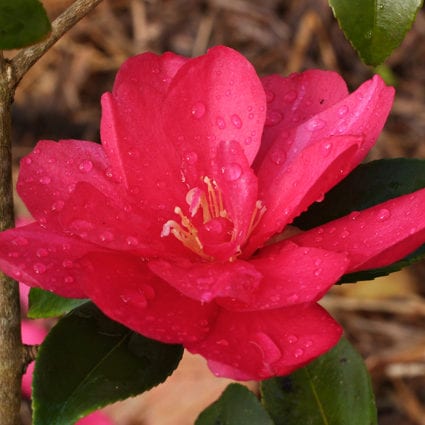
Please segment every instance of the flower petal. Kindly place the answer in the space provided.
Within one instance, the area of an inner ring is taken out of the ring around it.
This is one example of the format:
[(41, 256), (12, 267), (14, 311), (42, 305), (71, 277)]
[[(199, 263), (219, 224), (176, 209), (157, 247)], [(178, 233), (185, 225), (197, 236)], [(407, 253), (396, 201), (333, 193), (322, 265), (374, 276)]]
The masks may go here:
[(290, 241), (286, 240), (262, 249), (259, 255), (253, 258), (250, 263), (263, 277), (256, 289), (251, 293), (249, 302), (236, 301), (241, 297), (234, 296), (235, 300), (218, 300), (219, 304), (227, 309), (238, 311), (250, 311), (279, 308), (299, 304), (318, 301), (327, 291), (345, 272), (349, 262), (345, 255), (321, 249), (298, 246)]
[(359, 212), (354, 212), (346, 216), (292, 237), (292, 241), (298, 244), (346, 253), (350, 261), (347, 272), (357, 271), (386, 266), (402, 258), (423, 244), (425, 236), (425, 188), (410, 194), (398, 197)]
[(305, 304), (274, 310), (244, 313), (239, 313), (222, 310), (219, 315), (213, 328), (205, 339), (185, 346), (190, 352), (201, 355), (207, 358), (210, 369), (218, 376), (224, 376), (239, 380), (260, 380), (275, 376), (286, 375), (324, 353), (337, 343), (342, 333), (340, 326), (330, 317), (326, 311), (316, 304)]
[(78, 269), (77, 260), (88, 252), (101, 249), (94, 245), (86, 243), (71, 237), (52, 232), (43, 228), (37, 223), (27, 225), (0, 233), (0, 269), (13, 278), (33, 287), (37, 287), (54, 292), (61, 296), (85, 299), (86, 295), (80, 287), (76, 276)]
[(22, 159), (20, 173), (17, 185), (17, 190), (31, 213), (39, 221), (44, 222), (48, 219), (51, 226), (55, 220), (55, 214), (63, 208), (66, 201), (75, 188), (76, 183), (80, 181), (89, 182), (103, 192), (116, 197), (120, 187), (118, 183), (107, 177), (108, 164), (106, 156), (101, 146), (95, 143), (76, 140), (64, 140), (59, 142), (49, 141), (40, 141), (31, 154)]
[(58, 215), (59, 222), (65, 232), (73, 235), (77, 235), (84, 240), (101, 246), (105, 248), (123, 251), (130, 251), (139, 255), (146, 256), (165, 255), (168, 251), (174, 255), (181, 253), (190, 256), (191, 252), (174, 238), (161, 238), (162, 223), (154, 210), (148, 208), (140, 209), (135, 199), (116, 199), (107, 196), (88, 183), (83, 182), (78, 184), (63, 209)]
[(260, 81), (253, 67), (242, 55), (227, 47), (219, 46), (209, 50), (207, 54), (189, 61), (179, 69), (171, 85), (163, 107), (164, 120), (163, 124), (169, 139), (178, 142), (178, 149), (182, 152), (195, 153), (200, 161), (208, 163), (215, 154), (216, 145), (221, 141), (236, 140), (243, 149), (249, 162), (252, 162), (258, 150), (265, 116), (265, 94)]
[(212, 304), (202, 304), (186, 297), (172, 288), (163, 281), (151, 273), (144, 262), (136, 257), (118, 253), (90, 253), (81, 262), (82, 269), (80, 277), (81, 285), (92, 300), (109, 317), (140, 333), (144, 336), (168, 343), (184, 343), (202, 338), (209, 332), (209, 328), (216, 318), (216, 307)]
[(209, 302), (218, 297), (229, 297), (248, 302), (251, 301), (253, 292), (260, 282), (262, 275), (250, 263), (242, 261), (228, 262), (223, 263), (199, 262), (195, 263), (187, 259), (177, 259), (173, 261), (157, 260), (152, 260), (147, 264), (150, 270), (186, 296), (202, 302)]
[[(267, 112), (261, 147), (256, 162), (260, 160), (276, 138), (280, 137), (282, 143), (290, 140), (283, 137), (284, 133), (295, 127), (347, 97), (349, 93), (345, 82), (339, 74), (331, 71), (315, 70), (308, 70), (301, 73), (295, 73), (285, 77), (278, 75), (265, 76), (261, 80), (266, 93), (267, 103)], [(280, 145), (280, 148), (286, 150), (285, 146)]]
[(274, 234), (279, 232), (297, 216), (304, 211), (315, 201), (322, 199), (326, 192), (345, 177), (357, 164), (356, 154), (364, 138), (357, 136), (332, 136), (307, 147), (294, 159), (289, 167), (284, 166), (272, 161), (264, 161), (258, 173), (260, 191), (259, 196), (266, 208), (266, 212), (250, 238), (248, 246), (244, 250), (245, 255), (252, 253), (256, 248), (260, 246)]

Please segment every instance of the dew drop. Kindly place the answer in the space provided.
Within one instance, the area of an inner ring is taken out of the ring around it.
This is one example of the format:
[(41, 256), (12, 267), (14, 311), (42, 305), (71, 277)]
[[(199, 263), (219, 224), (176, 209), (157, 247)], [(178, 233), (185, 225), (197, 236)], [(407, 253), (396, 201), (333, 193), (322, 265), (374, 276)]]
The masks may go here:
[(191, 113), (194, 118), (198, 119), (202, 118), (205, 114), (206, 110), (206, 108), (205, 104), (201, 102), (198, 102), (194, 104), (191, 109)]
[(51, 178), (48, 176), (44, 176), (39, 179), (40, 184), (47, 185), (51, 183)]
[(59, 201), (54, 202), (51, 207), (51, 211), (61, 211), (63, 209), (65, 202), (61, 200), (57, 200)]
[(351, 233), (347, 230), (343, 230), (340, 235), (340, 236), (342, 239), (346, 239), (350, 234)]
[(221, 171), (224, 177), (227, 181), (235, 181), (237, 180), (241, 177), (242, 173), (242, 169), (240, 165), (236, 163), (232, 163), (222, 167)]
[(338, 112), (337, 110), (338, 115), (342, 117), (343, 116), (347, 114), (349, 110), (348, 106), (344, 105), (343, 104), (340, 108), (339, 106)]
[(26, 157), (23, 159), (23, 163), (26, 165), (28, 165), (32, 164), (32, 159), (30, 157)]
[(297, 97), (297, 92), (294, 90), (290, 90), (283, 96), (283, 100), (287, 103), (291, 103), (295, 101)]
[(62, 266), (65, 268), (72, 268), (74, 264), (73, 265), (73, 261), (69, 259), (65, 259), (64, 261), (63, 259)]
[(74, 278), (71, 276), (69, 275), (64, 278), (64, 282), (69, 284), (74, 282)]
[[(138, 149), (133, 148), (133, 149), (128, 150), (127, 153), (128, 156), (133, 159), (139, 159), (140, 157), (140, 153)], [(88, 171), (90, 171), (89, 169)]]
[(184, 159), (188, 164), (192, 165), (196, 163), (198, 159), (198, 156), (196, 152), (186, 152), (184, 155)]
[(299, 357), (303, 356), (304, 352), (304, 350), (300, 348), (299, 348), (295, 350), (294, 353), (294, 357), (297, 358), (301, 358)]
[(252, 143), (252, 139), (251, 137), (247, 137), (244, 142), (245, 142), (245, 145), (250, 145)]
[(319, 276), (321, 275), (323, 270), (320, 268), (316, 269), (314, 272), (314, 276), (318, 277)]
[(233, 114), (231, 117), (231, 121), (235, 128), (240, 129), (242, 128), (242, 124), (243, 124), (241, 119), (238, 114)]
[(229, 346), (229, 342), (228, 341), (224, 339), (219, 339), (221, 340), (217, 340), (216, 343), (218, 345), (225, 347)]
[(322, 149), (323, 157), (328, 157), (332, 149), (332, 143), (328, 142), (323, 145), (322, 144)]
[(12, 239), (12, 244), (16, 246), (25, 246), (29, 243), (27, 239), (23, 237), (18, 237), (13, 240)]
[(83, 160), (79, 165), (79, 170), (84, 173), (88, 173), (89, 172), (93, 169), (93, 165), (92, 161), (88, 160)]
[(299, 297), (297, 294), (292, 294), (290, 295), (286, 298), (286, 301), (291, 304), (296, 303), (298, 301)]
[(267, 114), (264, 126), (274, 126), (281, 122), (283, 118), (283, 116), (281, 112), (277, 110), (272, 110), (268, 112), (267, 113)]
[(33, 265), (33, 269), (36, 274), (42, 274), (47, 270), (46, 266), (42, 263), (36, 263)]
[(108, 231), (103, 231), (99, 236), (100, 241), (105, 242), (110, 242), (114, 240), (114, 236), (112, 232)]
[(18, 258), (20, 255), (20, 253), (16, 252), (9, 252), (8, 255), (8, 257), (13, 258)]
[(274, 150), (271, 154), (271, 158), (272, 162), (276, 164), (276, 165), (280, 165), (285, 162), (286, 158), (286, 153), (281, 150)]
[(48, 250), (44, 248), (41, 248), (37, 249), (36, 253), (37, 257), (41, 258), (44, 257), (48, 256), (49, 254)]
[(308, 348), (312, 346), (313, 345), (313, 341), (311, 340), (307, 340), (303, 342), (303, 346), (306, 348)]
[(309, 120), (306, 126), (309, 131), (314, 131), (319, 130), (324, 128), (326, 124), (326, 122), (322, 120), (317, 118), (312, 118), (314, 119)]
[(219, 129), (224, 129), (226, 128), (226, 124), (223, 118), (221, 117), (217, 117), (216, 120), (216, 124)]
[(137, 246), (139, 244), (139, 240), (135, 237), (131, 236), (128, 236), (126, 239), (126, 244), (129, 246)]
[(287, 339), (290, 344), (294, 344), (295, 343), (298, 341), (298, 337), (294, 335), (289, 335)]
[(382, 222), (390, 218), (391, 214), (389, 210), (385, 208), (383, 208), (379, 210), (377, 214), (377, 220)]

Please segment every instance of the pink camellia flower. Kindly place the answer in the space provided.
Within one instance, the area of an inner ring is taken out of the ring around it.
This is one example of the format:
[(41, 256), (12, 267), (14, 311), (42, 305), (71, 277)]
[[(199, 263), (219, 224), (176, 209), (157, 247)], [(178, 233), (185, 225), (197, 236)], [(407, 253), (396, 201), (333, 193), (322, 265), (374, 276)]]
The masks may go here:
[(41, 287), (67, 297), (89, 297), (109, 317), (150, 338), (169, 343), (182, 343), (190, 352), (202, 354), (215, 374), (240, 379), (260, 379), (290, 373), (330, 349), (340, 338), (341, 328), (316, 302), (345, 273), (388, 265), (419, 247), (425, 240), (425, 189), (342, 218), (306, 232), (295, 231), (289, 224), (359, 164), (375, 141), (390, 110), (394, 93), (377, 75), (350, 95), (343, 80), (334, 72), (314, 70), (285, 77), (274, 75), (259, 79), (250, 63), (234, 50), (218, 46), (199, 58), (188, 59), (169, 53), (159, 56), (147, 53), (129, 59), (119, 70), (112, 92), (102, 97), (101, 145), (80, 140), (40, 141), (32, 153), (23, 159), (17, 188), (37, 223), (0, 234), (0, 267), (7, 273), (30, 286)]

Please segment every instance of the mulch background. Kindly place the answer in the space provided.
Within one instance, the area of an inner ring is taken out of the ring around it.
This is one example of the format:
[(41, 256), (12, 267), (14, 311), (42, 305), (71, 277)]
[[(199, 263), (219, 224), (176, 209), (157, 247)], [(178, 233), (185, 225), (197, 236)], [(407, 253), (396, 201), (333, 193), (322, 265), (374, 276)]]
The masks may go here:
[[(99, 7), (67, 34), (32, 69), (23, 80), (16, 94), (14, 109), (14, 143), (13, 152), (17, 171), (19, 159), (30, 151), (37, 140), (68, 138), (98, 140), (100, 111), (99, 102), (100, 95), (111, 88), (116, 70), (127, 57), (148, 50), (160, 53), (169, 50), (188, 56), (202, 55), (211, 45), (224, 44), (239, 50), (253, 63), (260, 75), (279, 73), (284, 75), (310, 68), (332, 69), (341, 73), (351, 88), (355, 88), (372, 75), (372, 69), (362, 63), (340, 30), (325, 0), (104, 0)], [(345, 327), (347, 336), (360, 350), (372, 375), (381, 425), (425, 425), (425, 264), (420, 264), (372, 283), (351, 285), (333, 290), (323, 303)], [(397, 157), (425, 158), (425, 13), (422, 9), (402, 45), (386, 62), (386, 69), (398, 91), (393, 110), (383, 133), (370, 155), (370, 159)], [(229, 381), (214, 378), (207, 370), (202, 360), (189, 355), (170, 381), (145, 395), (113, 406), (107, 410), (119, 425), (189, 425), (203, 408), (217, 397)], [(69, 4), (70, 0), (44, 0), (44, 4), (53, 19)], [(23, 422), (29, 423), (27, 406), (23, 405)], [(26, 213), (18, 199), (16, 209), (19, 215)]]

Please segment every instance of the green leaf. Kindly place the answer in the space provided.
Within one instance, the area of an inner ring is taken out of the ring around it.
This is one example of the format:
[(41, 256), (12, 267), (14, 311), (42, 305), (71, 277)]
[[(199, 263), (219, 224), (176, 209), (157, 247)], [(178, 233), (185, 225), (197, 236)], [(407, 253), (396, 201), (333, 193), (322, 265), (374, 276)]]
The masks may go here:
[(51, 30), (50, 22), (42, 5), (38, 0), (0, 0), (0, 50), (20, 48), (37, 42), (44, 38)]
[(62, 315), (87, 302), (87, 299), (74, 299), (61, 297), (51, 292), (43, 290), (39, 288), (31, 288), (29, 295), (29, 306), (28, 317), (34, 319), (52, 317), (57, 317)]
[(261, 383), (262, 402), (276, 425), (377, 425), (377, 414), (369, 375), (362, 359), (347, 340), (343, 338), (336, 347), (310, 364), (286, 377), (273, 378)]
[(195, 425), (274, 425), (270, 417), (254, 394), (245, 387), (239, 384), (230, 384), (223, 393), (219, 399), (203, 411), (195, 422)]
[(40, 348), (37, 358), (33, 383), (33, 403), (34, 425), (70, 425), (89, 413), (106, 405), (141, 393), (164, 381), (177, 366), (184, 351), (181, 346), (161, 343), (146, 338), (107, 318), (92, 303), (86, 303), (62, 318), (49, 334)]
[(380, 64), (390, 55), (393, 50), (401, 44), (407, 32), (411, 27), (415, 19), (416, 14), (423, 2), (422, 0), (328, 0), (332, 10), (346, 36), (353, 46), (358, 52), (363, 61), (367, 64), (376, 66)]
[[(341, 182), (331, 190), (327, 194), (322, 202), (313, 204), (308, 210), (295, 220), (294, 224), (304, 230), (319, 226), (330, 221), (346, 215), (353, 211), (359, 211), (396, 197), (411, 193), (425, 187), (425, 160), (411, 159), (387, 159), (370, 162), (359, 166)], [(359, 272), (343, 276), (339, 283), (350, 283), (362, 280), (370, 280), (380, 276), (387, 275), (404, 267), (425, 258), (425, 245), (403, 259), (387, 267)]]

